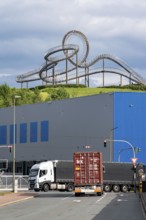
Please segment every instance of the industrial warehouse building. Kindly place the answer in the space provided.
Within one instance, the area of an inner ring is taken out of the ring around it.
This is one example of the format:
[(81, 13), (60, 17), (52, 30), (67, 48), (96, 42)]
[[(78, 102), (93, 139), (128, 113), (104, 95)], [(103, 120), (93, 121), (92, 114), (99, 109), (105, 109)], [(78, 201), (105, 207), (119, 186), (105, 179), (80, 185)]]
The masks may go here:
[[(146, 164), (146, 93), (126, 92), (116, 92), (112, 93), (108, 93), (77, 98), (67, 99), (43, 103), (19, 106), (16, 107), (15, 115), (16, 146), (16, 172), (26, 174), (32, 165), (38, 161), (51, 160), (66, 160), (72, 159), (74, 151), (102, 151), (104, 161), (116, 161), (131, 162), (130, 158), (134, 157), (131, 145), (135, 148), (140, 148), (141, 152), (136, 152), (136, 157), (138, 158), (138, 162)], [(0, 109), (0, 145), (3, 146), (13, 145), (14, 141), (14, 108), (12, 107)], [(13, 153), (10, 153), (8, 148), (0, 148), (0, 159), (7, 159), (10, 161), (9, 172), (12, 172), (12, 167)], [(116, 141), (107, 141), (107, 147), (104, 147), (104, 139), (118, 140)], [(90, 149), (85, 147), (90, 145)]]

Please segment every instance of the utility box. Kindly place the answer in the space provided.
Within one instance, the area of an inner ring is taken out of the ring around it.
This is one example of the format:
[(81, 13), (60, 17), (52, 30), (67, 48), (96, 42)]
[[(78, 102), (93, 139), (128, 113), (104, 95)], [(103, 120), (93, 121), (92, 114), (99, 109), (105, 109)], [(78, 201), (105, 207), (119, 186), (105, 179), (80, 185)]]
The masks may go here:
[(75, 192), (75, 196), (78, 196), (83, 193), (86, 194), (95, 193), (99, 195), (102, 195), (103, 191), (103, 177), (102, 158), (102, 153), (100, 152), (75, 152), (73, 156), (74, 166), (74, 180)]

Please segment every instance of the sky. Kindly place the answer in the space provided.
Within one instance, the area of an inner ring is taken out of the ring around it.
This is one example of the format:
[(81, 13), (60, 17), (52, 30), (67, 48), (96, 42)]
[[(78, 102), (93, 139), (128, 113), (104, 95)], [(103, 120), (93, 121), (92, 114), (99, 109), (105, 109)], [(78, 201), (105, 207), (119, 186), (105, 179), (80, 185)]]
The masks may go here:
[[(0, 79), (0, 85), (5, 83), (11, 87), (21, 88), (21, 84), (16, 82), (16, 78), (17, 76), (38, 68), (44, 63), (44, 55), (47, 50), (56, 46), (61, 45), (64, 35), (71, 30), (77, 30), (82, 32), (88, 39), (90, 47), (90, 58), (102, 54), (111, 54), (120, 58), (135, 71), (146, 79), (146, 0), (101, 0), (103, 1), (95, 0), (28, 0), (6, 0), (4, 1), (0, 1)], [(40, 80), (34, 84), (42, 84)]]

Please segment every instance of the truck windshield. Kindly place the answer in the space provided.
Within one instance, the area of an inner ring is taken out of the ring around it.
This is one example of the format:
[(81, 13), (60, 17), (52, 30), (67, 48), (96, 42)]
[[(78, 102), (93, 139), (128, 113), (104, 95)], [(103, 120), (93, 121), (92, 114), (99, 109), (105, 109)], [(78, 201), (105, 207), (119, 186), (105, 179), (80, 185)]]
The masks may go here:
[(29, 173), (29, 176), (32, 177), (37, 176), (39, 169), (31, 169)]

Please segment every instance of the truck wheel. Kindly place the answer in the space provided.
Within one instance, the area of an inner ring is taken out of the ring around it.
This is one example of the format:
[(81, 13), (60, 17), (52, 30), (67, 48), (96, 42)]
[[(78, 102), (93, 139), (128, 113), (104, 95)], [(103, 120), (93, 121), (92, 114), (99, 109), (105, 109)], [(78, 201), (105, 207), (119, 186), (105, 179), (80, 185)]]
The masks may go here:
[(113, 188), (114, 193), (115, 192), (119, 192), (120, 190), (120, 186), (118, 185), (114, 185)]
[(109, 184), (105, 184), (107, 185), (104, 185), (104, 191), (106, 192), (110, 192), (111, 190), (111, 186)]
[(41, 190), (39, 189), (34, 189), (35, 192), (39, 192)]
[(70, 182), (67, 186), (67, 190), (68, 192), (72, 192), (74, 189), (74, 185), (71, 183)]
[(122, 185), (121, 189), (123, 193), (124, 191), (125, 193), (128, 192), (128, 186), (126, 185)]
[(43, 188), (44, 192), (48, 192), (49, 190), (50, 189), (48, 184), (46, 182), (43, 186)]

